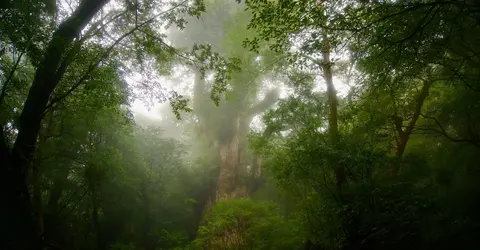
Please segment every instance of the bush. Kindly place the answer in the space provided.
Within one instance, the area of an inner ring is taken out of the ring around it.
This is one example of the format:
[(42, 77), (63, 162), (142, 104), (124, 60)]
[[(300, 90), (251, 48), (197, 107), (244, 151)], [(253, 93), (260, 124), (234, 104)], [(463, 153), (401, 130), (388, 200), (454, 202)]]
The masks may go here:
[(190, 249), (295, 249), (299, 249), (304, 239), (300, 225), (294, 220), (285, 220), (277, 214), (278, 209), (275, 203), (269, 202), (258, 203), (248, 199), (232, 199), (218, 202), (206, 216), (201, 227), (198, 230), (197, 238), (190, 247)]

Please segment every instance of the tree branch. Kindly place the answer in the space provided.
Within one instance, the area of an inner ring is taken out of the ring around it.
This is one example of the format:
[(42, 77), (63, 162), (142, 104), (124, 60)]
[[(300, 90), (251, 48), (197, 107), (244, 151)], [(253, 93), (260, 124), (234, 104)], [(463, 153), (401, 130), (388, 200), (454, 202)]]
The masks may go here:
[(132, 34), (136, 31), (145, 26), (155, 21), (155, 19), (162, 15), (179, 7), (189, 0), (186, 0), (175, 6), (170, 9), (160, 13), (156, 15), (144, 22), (136, 26), (126, 33), (118, 38), (113, 44), (109, 46), (105, 52), (95, 63), (91, 64), (87, 70), (79, 80), (66, 92), (62, 95), (50, 101), (46, 108), (46, 110), (50, 109), (54, 104), (66, 98), (82, 84), (87, 80), (90, 75), (105, 58), (112, 52), (116, 45), (117, 45), (124, 39)]
[(449, 140), (453, 142), (464, 143), (469, 143), (475, 146), (480, 147), (480, 141), (467, 139), (454, 138), (448, 134), (445, 128), (443, 127), (438, 119), (434, 117), (421, 114), (422, 117), (428, 119), (433, 120), (440, 130), (438, 130), (431, 128), (424, 129), (420, 129), (418, 130), (423, 130), (432, 131), (441, 135), (445, 137)]
[(264, 112), (279, 100), (279, 89), (273, 89), (268, 93), (267, 93), (263, 100), (262, 100), (249, 109), (247, 112), (249, 116), (253, 116), (260, 113)]
[(424, 102), (427, 97), (429, 93), (429, 90), (432, 85), (432, 81), (424, 81), (424, 83), (422, 87), (422, 89), (418, 97), (417, 97), (415, 109), (414, 113), (404, 133), (411, 134), (418, 119), (421, 114), (421, 110), (423, 106)]
[(193, 62), (196, 67), (196, 63), (202, 64), (206, 64), (205, 63), (188, 57), (182, 54), (175, 48), (169, 45), (163, 41), (163, 39), (156, 36), (152, 34), (148, 33), (141, 29), (138, 30), (143, 33), (148, 36), (149, 36), (157, 41), (167, 48), (169, 52), (171, 52), (182, 58), (187, 60)]
[(18, 57), (18, 58), (5, 82), (4, 83), (2, 87), (2, 90), (0, 96), (0, 108), (2, 104), (6, 94), (6, 90), (7, 86), (13, 77), (16, 70), (19, 64), (24, 53), (23, 50)]
[(3, 123), (0, 129), (0, 154), (2, 161), (2, 168), (8, 167), (7, 166), (8, 160), (10, 152), (9, 153), (9, 148), (5, 137), (4, 134), (3, 127)]

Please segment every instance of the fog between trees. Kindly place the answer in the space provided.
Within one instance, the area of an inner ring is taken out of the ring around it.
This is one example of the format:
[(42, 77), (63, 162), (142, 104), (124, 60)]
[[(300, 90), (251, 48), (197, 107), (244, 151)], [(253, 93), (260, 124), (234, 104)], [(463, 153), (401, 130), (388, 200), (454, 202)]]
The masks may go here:
[(0, 249), (146, 249), (474, 249), (478, 247), (480, 196), (478, 155), (480, 151), (480, 6), (474, 1), (323, 1), (263, 0), (243, 1), (205, 0), (182, 1), (134, 0), (7, 0), (0, 3), (0, 122), (1, 126), (0, 207)]

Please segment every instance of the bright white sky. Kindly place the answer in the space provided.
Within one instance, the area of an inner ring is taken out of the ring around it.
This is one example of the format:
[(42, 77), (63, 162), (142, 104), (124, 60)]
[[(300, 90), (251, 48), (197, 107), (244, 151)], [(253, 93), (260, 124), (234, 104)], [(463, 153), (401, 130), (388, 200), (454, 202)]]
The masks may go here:
[[(169, 115), (167, 114), (161, 114), (162, 110), (167, 111), (170, 109), (161, 109), (160, 107), (165, 104), (158, 103), (154, 107), (149, 109), (142, 101), (136, 99), (131, 106), (131, 109), (134, 115), (141, 115), (149, 118), (153, 121), (162, 119), (162, 115)], [(347, 85), (343, 84), (339, 78), (334, 77), (334, 83), (338, 91), (338, 95), (343, 97), (347, 95), (349, 88)], [(261, 130), (264, 126), (260, 115), (256, 115), (252, 120), (252, 124), (251, 125), (252, 129)], [(318, 91), (326, 91), (326, 87), (323, 81), (317, 81), (317, 86), (315, 89)], [(176, 83), (178, 88), (179, 85), (188, 85), (193, 86), (193, 77), (189, 77), (189, 79), (185, 79), (183, 83)], [(288, 91), (284, 88), (282, 88), (280, 98), (284, 98), (288, 96)], [(166, 88), (175, 88), (175, 84), (171, 84), (174, 82), (166, 80), (165, 85), (171, 85)], [(271, 84), (269, 88), (268, 84), (264, 89), (268, 89), (274, 86)]]

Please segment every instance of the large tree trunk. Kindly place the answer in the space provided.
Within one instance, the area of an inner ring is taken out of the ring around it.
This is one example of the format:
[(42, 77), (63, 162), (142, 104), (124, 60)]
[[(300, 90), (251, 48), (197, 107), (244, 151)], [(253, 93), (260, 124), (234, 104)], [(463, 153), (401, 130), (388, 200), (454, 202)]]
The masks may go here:
[[(216, 201), (222, 200), (230, 198), (235, 190), (236, 186), (236, 177), (239, 160), (239, 140), (237, 132), (238, 130), (238, 122), (235, 124), (237, 128), (234, 133), (229, 140), (221, 143), (220, 148), (220, 168), (218, 180), (217, 185), (216, 197)], [(239, 119), (237, 116), (237, 120)]]
[[(242, 93), (246, 94), (248, 92), (240, 90), (236, 102), (231, 100), (226, 102), (222, 102), (221, 106), (217, 112), (221, 112), (222, 116), (217, 120), (211, 120), (211, 109), (205, 108), (205, 105), (213, 106), (205, 88), (205, 80), (200, 77), (200, 73), (195, 67), (191, 67), (195, 75), (193, 105), (195, 114), (197, 115), (199, 121), (198, 132), (204, 138), (208, 140), (213, 150), (218, 150), (219, 162), (218, 172), (215, 173), (217, 179), (216, 185), (212, 185), (212, 192), (202, 196), (202, 201), (196, 205), (195, 209), (198, 220), (197, 226), (205, 214), (209, 212), (211, 208), (217, 201), (234, 198), (248, 197), (250, 193), (257, 189), (262, 184), (258, 181), (249, 187), (249, 176), (246, 168), (249, 162), (247, 135), (249, 131), (249, 126), (253, 116), (266, 110), (278, 100), (279, 94), (278, 90), (271, 91), (263, 100), (251, 107), (247, 107), (243, 100)], [(223, 124), (220, 128), (216, 125)]]
[(20, 117), (17, 138), (11, 153), (5, 144), (4, 137), (0, 138), (2, 146), (0, 146), (3, 165), (0, 170), (0, 198), (4, 204), (0, 209), (0, 249), (41, 249), (41, 242), (35, 235), (35, 227), (32, 219), (30, 195), (28, 190), (27, 175), (30, 170), (38, 134), (47, 103), (56, 86), (62, 77), (57, 71), (63, 57), (68, 50), (73, 40), (108, 0), (84, 0), (74, 12), (61, 24), (49, 43), (43, 59), (36, 71), (34, 79)]
[[(263, 112), (273, 105), (278, 99), (279, 95), (278, 90), (274, 90), (266, 95), (264, 99), (251, 107), (243, 114), (239, 112), (234, 117), (233, 122), (229, 124), (231, 127), (228, 134), (228, 140), (220, 144), (220, 171), (217, 186), (216, 200), (231, 198), (242, 198), (247, 197), (258, 188), (261, 182), (258, 182), (251, 186), (249, 185), (256, 176), (252, 176), (248, 173), (247, 168), (248, 163), (252, 162), (254, 166), (259, 167), (253, 155), (251, 160), (248, 151), (248, 144), (247, 137), (252, 119), (255, 115)], [(260, 171), (257, 167), (254, 171)]]

